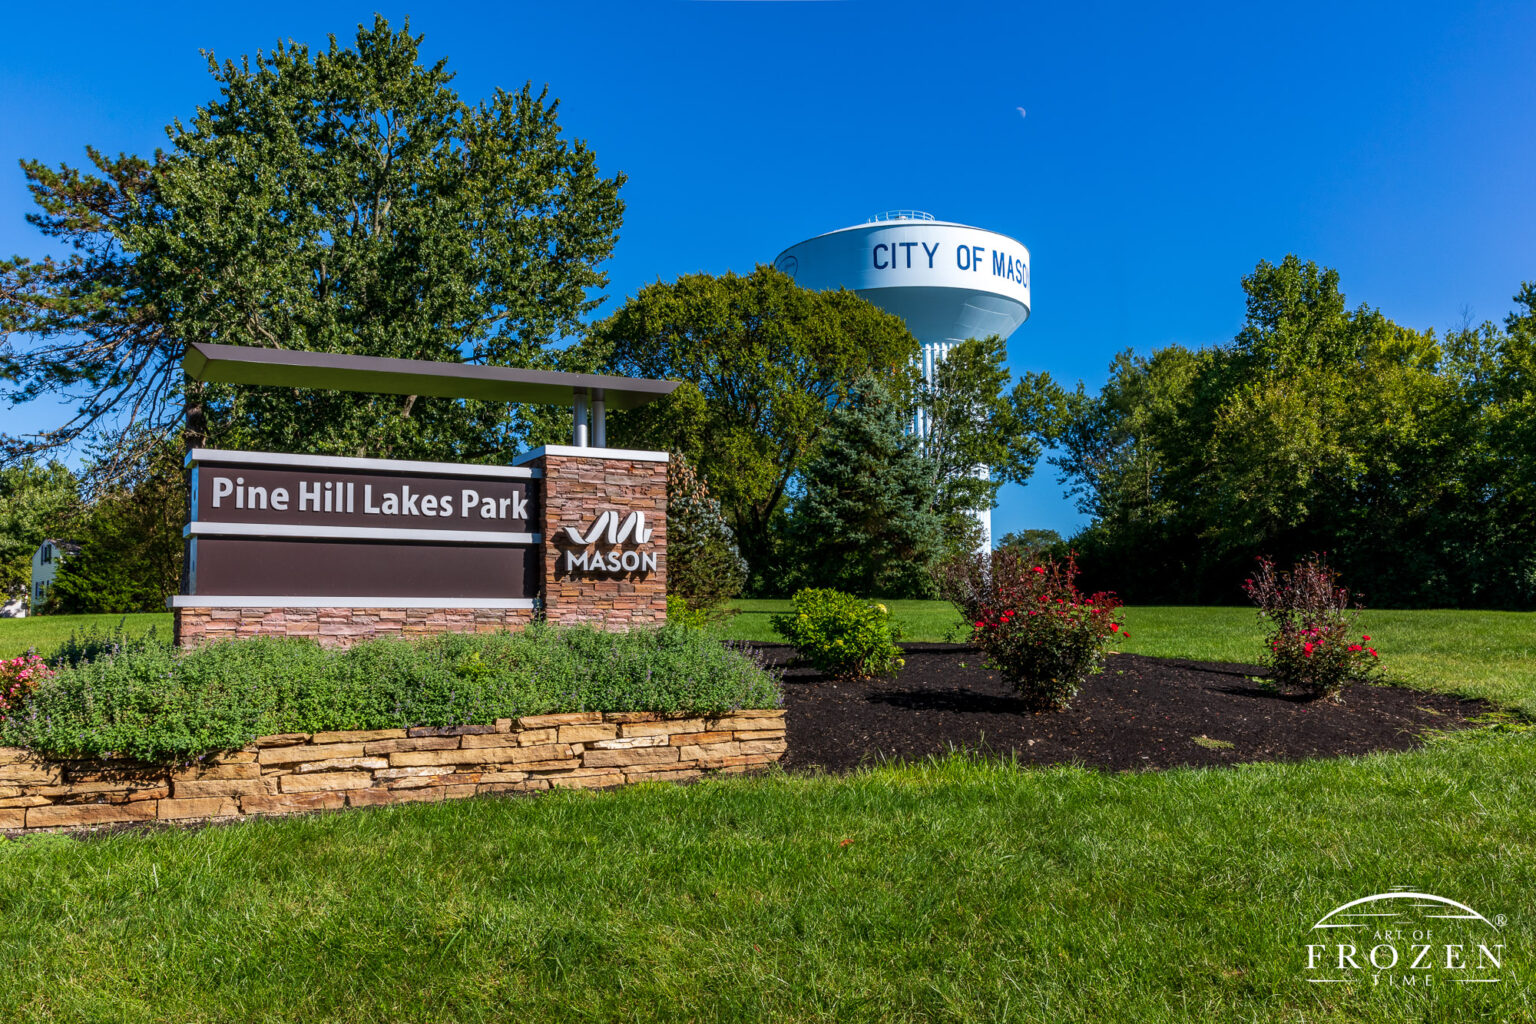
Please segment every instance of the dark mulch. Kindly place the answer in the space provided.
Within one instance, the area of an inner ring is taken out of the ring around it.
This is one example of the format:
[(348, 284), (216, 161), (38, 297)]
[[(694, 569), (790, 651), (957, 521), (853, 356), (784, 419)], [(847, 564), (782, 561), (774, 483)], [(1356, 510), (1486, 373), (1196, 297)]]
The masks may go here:
[(765, 644), (768, 661), (784, 667), (788, 749), (785, 767), (818, 767), (838, 773), (885, 759), (912, 759), (959, 749), (1016, 757), (1034, 765), (1072, 763), (1117, 770), (1294, 759), (1408, 749), (1420, 744), (1425, 731), (1463, 728), (1492, 708), (1482, 702), (1390, 686), (1357, 686), (1346, 691), (1342, 704), (1332, 704), (1272, 693), (1251, 679), (1263, 671), (1260, 667), (1122, 655), (1111, 655), (1103, 672), (1090, 679), (1066, 712), (1033, 712), (996, 674), (983, 668), (979, 650), (963, 645), (914, 644), (906, 646), (906, 665), (895, 679), (865, 682), (833, 681), (795, 663), (791, 648)]

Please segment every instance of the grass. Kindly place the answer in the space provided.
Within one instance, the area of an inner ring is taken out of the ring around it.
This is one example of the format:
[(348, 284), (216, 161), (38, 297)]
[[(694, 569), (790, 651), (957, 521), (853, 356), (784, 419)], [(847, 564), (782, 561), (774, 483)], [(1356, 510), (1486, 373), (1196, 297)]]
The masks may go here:
[[(1487, 733), (1438, 742), (1420, 753), (1281, 765), (1114, 775), (1074, 769), (1030, 770), (957, 758), (839, 778), (788, 775), (634, 787), (608, 794), (556, 793), (82, 840), (43, 836), (0, 845), (0, 1015), (11, 1019), (121, 1021), (486, 1021), (491, 1020), (1100, 1021), (1536, 1021), (1528, 980), (1535, 963), (1536, 746), (1527, 734)], [(1310, 925), (1336, 905), (1405, 884), (1505, 916), (1505, 980), (1498, 985), (1308, 985), (1304, 968)]]
[(93, 627), (115, 627), (120, 621), (131, 634), (142, 634), (154, 629), (159, 636), (170, 638), (173, 624), (171, 612), (98, 615), (45, 615), (11, 619), (0, 619), (0, 657), (13, 657), (34, 648), (45, 653), (66, 639), (78, 629)]
[[(199, 1021), (377, 1021), (602, 1020), (989, 1021), (1536, 1022), (1529, 978), (1536, 963), (1536, 920), (1528, 911), (1536, 876), (1536, 735), (1519, 725), (1437, 739), (1411, 754), (1137, 774), (1030, 768), (957, 757), (917, 765), (877, 767), (844, 779), (785, 774), (513, 799), (493, 799), (79, 839), (38, 835), (0, 845), (0, 1020)], [(1311, 924), (1336, 905), (1396, 886), (1409, 886), (1464, 902), (1503, 923), (1505, 979), (1497, 985), (1309, 985), (1304, 978)], [(1380, 611), (1367, 620), (1385, 651), (1422, 672), (1417, 684), (1530, 694), (1522, 635), (1533, 615)], [(1247, 660), (1257, 633), (1246, 609), (1131, 609), (1132, 651), (1202, 659)], [(933, 637), (953, 614), (938, 603), (896, 602), (897, 615)], [(731, 628), (746, 633), (774, 607), (753, 601)]]

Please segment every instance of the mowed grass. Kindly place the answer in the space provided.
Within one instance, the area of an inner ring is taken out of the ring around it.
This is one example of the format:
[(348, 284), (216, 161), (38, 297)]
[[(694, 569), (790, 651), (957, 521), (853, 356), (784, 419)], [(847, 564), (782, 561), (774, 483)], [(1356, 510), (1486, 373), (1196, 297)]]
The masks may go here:
[[(1536, 613), (1451, 610), (1367, 610), (1361, 624), (1380, 653), (1389, 680), (1425, 689), (1483, 698), (1536, 717)], [(1124, 611), (1129, 636), (1118, 649), (1153, 656), (1254, 664), (1262, 652), (1262, 628), (1251, 608), (1242, 607), (1133, 606)], [(153, 629), (169, 637), (172, 618), (167, 612), (129, 615), (53, 616), (0, 620), (0, 657), (13, 656), (33, 647), (45, 651), (81, 626), (112, 627), (123, 621), (132, 633)], [(907, 641), (932, 642), (965, 639), (965, 625), (951, 606), (942, 601), (886, 600)], [(725, 636), (757, 642), (782, 642), (771, 628), (770, 616), (789, 609), (789, 601), (760, 599), (733, 601), (734, 614), (724, 625)]]
[(33, 649), (46, 653), (79, 629), (112, 629), (120, 624), (133, 635), (141, 635), (153, 629), (168, 640), (172, 634), (173, 620), (170, 612), (87, 615), (42, 615), (11, 619), (0, 619), (0, 657), (13, 657)]
[[(0, 844), (0, 1018), (114, 1021), (639, 1021), (1400, 1022), (1536, 1020), (1529, 980), (1536, 965), (1536, 854), (1536, 743), (1507, 732), (1460, 736), (1411, 755), (1120, 775), (1073, 769), (1033, 770), (957, 758), (836, 778), (783, 774), (526, 798), (497, 798), (81, 840), (47, 835)], [(1458, 986), (1441, 977), (1429, 988), (1307, 983), (1306, 950), (1312, 924), (1336, 906), (1399, 884), (1443, 895), (1508, 921), (1490, 941), (1504, 942), (1502, 983)]]
[[(871, 769), (846, 778), (780, 773), (680, 786), (649, 784), (607, 793), (557, 793), (91, 837), (29, 836), (0, 845), (0, 1020), (191, 1021), (791, 1020), (795, 1021), (1536, 1022), (1530, 977), (1536, 966), (1536, 733), (1515, 725), (1432, 740), (1423, 751), (1359, 758), (1138, 774), (1033, 768), (961, 758)], [(1441, 894), (1501, 921), (1504, 979), (1496, 985), (1466, 985), (1308, 984), (1306, 964), (1312, 924), (1337, 905), (1397, 886)], [(1482, 613), (1386, 612), (1369, 619), (1372, 630), (1469, 668), (1519, 659), (1522, 616), (1480, 627)], [(1256, 630), (1246, 609), (1131, 609), (1131, 650), (1201, 659), (1250, 660)], [(946, 605), (899, 602), (896, 614), (945, 628)]]

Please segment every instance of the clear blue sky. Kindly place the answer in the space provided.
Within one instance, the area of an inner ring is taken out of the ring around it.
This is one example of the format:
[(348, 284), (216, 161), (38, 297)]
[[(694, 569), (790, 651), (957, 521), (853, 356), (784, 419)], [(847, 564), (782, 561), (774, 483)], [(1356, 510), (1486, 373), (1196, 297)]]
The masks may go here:
[[(409, 15), (430, 56), (447, 56), (466, 99), (529, 81), (551, 84), (567, 131), (590, 141), (604, 170), (628, 173), (626, 220), (611, 272), (610, 303), (651, 281), (694, 271), (748, 270), (801, 238), (905, 206), (1016, 236), (1032, 250), (1033, 317), (1010, 340), (1011, 365), (1098, 387), (1115, 351), (1226, 341), (1243, 315), (1239, 280), (1258, 260), (1293, 253), (1339, 269), (1350, 303), (1368, 302), (1408, 326), (1436, 328), (1505, 316), (1519, 282), (1536, 276), (1536, 4), (1528, 3), (1220, 4), (1154, 12), (1145, 4), (1006, 4), (831, 2), (393, 4), (378, 8), (395, 22)], [(16, 160), (81, 161), (84, 145), (144, 153), (163, 143), (163, 126), (213, 95), (199, 48), (232, 58), (289, 38), (322, 46), (329, 32), (349, 39), (373, 6), (313, 3), (15, 6), (0, 44), (0, 253), (39, 253)], [(994, 530), (1047, 526), (1067, 532), (1081, 521), (1044, 465), (1027, 488), (1005, 488)], [(14, 432), (45, 423), (52, 410), (0, 412), (0, 429)]]

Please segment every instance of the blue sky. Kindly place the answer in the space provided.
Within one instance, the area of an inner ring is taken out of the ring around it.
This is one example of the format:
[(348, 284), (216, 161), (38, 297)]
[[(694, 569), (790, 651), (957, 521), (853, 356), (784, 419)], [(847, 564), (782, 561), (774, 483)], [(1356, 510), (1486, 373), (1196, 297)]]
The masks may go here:
[[(1349, 301), (1374, 305), (1399, 322), (1426, 329), (1504, 317), (1519, 282), (1536, 276), (1536, 4), (1184, 5), (1159, 13), (1147, 5), (812, 2), (381, 4), (392, 21), (409, 16), (430, 57), (446, 56), (467, 99), (532, 80), (561, 98), (566, 131), (590, 141), (604, 170), (627, 172), (627, 214), (611, 272), (610, 302), (681, 272), (747, 270), (800, 239), (893, 208), (915, 208), (1016, 236), (1032, 250), (1033, 317), (1010, 340), (1011, 365), (1098, 387), (1115, 351), (1221, 342), (1236, 333), (1243, 311), (1239, 280), (1258, 260), (1293, 253), (1339, 269)], [(10, 9), (0, 49), (0, 253), (38, 253), (42, 242), (22, 218), (30, 207), (15, 160), (81, 161), (84, 145), (145, 153), (164, 142), (163, 126), (213, 95), (199, 48), (232, 58), (289, 38), (320, 47), (330, 32), (347, 39), (376, 7), (315, 2), (238, 5), (71, 5), (65, 26), (57, 9), (35, 4)], [(1005, 488), (993, 528), (1053, 527), (1067, 533), (1081, 521), (1044, 465), (1026, 488)], [(0, 411), (0, 429), (15, 432), (51, 422), (52, 409)]]

